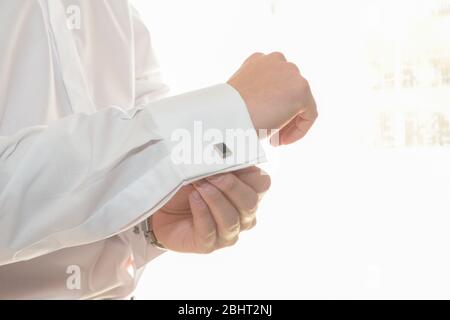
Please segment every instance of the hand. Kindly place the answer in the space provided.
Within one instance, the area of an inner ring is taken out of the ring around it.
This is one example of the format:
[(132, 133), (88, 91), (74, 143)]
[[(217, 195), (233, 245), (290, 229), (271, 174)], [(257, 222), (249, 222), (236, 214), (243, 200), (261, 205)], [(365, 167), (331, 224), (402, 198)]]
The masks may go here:
[(257, 206), (262, 196), (270, 188), (270, 178), (257, 167), (252, 167), (247, 169), (237, 171), (233, 173), (223, 174), (212, 177), (195, 184), (184, 187), (172, 198), (168, 204), (152, 216), (153, 230), (158, 241), (169, 250), (187, 253), (210, 253), (216, 250), (233, 245), (237, 242), (240, 232), (254, 227), (256, 223), (256, 212)]
[[(292, 143), (304, 137), (312, 126), (318, 115), (317, 108), (308, 83), (301, 75), (298, 67), (294, 64), (287, 61), (283, 54), (277, 52), (267, 55), (257, 53), (248, 58), (239, 71), (227, 82), (239, 92), (246, 103), (256, 129), (274, 130), (279, 131), (279, 141), (280, 145)], [(270, 142), (275, 143), (274, 138)]]

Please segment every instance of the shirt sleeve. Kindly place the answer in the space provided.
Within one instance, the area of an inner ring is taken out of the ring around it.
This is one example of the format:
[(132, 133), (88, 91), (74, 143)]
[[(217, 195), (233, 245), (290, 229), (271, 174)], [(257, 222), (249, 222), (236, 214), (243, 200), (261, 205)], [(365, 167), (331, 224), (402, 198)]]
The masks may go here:
[[(143, 105), (162, 98), (168, 94), (169, 88), (164, 82), (156, 54), (154, 49), (150, 32), (135, 7), (130, 3), (130, 12), (133, 28), (134, 39), (135, 83), (135, 106)], [(152, 260), (164, 252), (152, 244), (144, 237), (135, 237), (130, 237), (136, 240), (128, 242), (136, 257), (139, 257), (140, 267), (144, 267), (146, 263)], [(144, 224), (147, 225), (145, 221), (134, 227), (140, 229)], [(125, 232), (120, 235), (126, 238), (130, 232)], [(141, 241), (136, 241), (137, 238)]]
[(141, 105), (164, 97), (169, 92), (169, 87), (164, 83), (155, 51), (153, 47), (152, 39), (149, 30), (141, 18), (137, 10), (130, 4), (131, 17), (133, 25), (135, 69), (135, 97), (136, 105)]
[[(0, 265), (27, 260), (62, 249), (96, 242), (120, 233), (143, 221), (167, 202), (182, 186), (196, 179), (221, 172), (234, 170), (261, 162), (264, 157), (246, 107), (238, 92), (230, 86), (224, 84), (143, 105), (126, 112), (118, 108), (106, 108), (92, 115), (78, 114), (55, 121), (47, 126), (28, 128), (14, 135), (0, 137)], [(246, 136), (244, 144), (235, 142), (236, 131), (238, 136)], [(247, 152), (256, 145), (257, 152)], [(196, 160), (200, 149), (203, 156)], [(189, 148), (196, 148), (195, 152), (189, 153)]]

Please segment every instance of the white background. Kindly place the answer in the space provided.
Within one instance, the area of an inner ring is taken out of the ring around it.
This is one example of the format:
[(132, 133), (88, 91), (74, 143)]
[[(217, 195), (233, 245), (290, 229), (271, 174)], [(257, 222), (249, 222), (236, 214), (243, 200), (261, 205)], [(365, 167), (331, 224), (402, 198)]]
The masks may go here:
[[(268, 147), (269, 163), (263, 166), (272, 176), (273, 186), (260, 207), (258, 228), (242, 236), (237, 246), (208, 256), (183, 255), (168, 253), (149, 264), (136, 293), (137, 299), (207, 299), (226, 298), (241, 299), (362, 298), (450, 298), (450, 145), (436, 146), (426, 142), (421, 146), (406, 146), (403, 135), (406, 115), (411, 111), (414, 117), (426, 123), (432, 110), (450, 114), (450, 87), (373, 90), (374, 75), (370, 68), (370, 56), (379, 54), (382, 63), (390, 64), (379, 39), (394, 45), (403, 54), (412, 54), (414, 62), (427, 61), (429, 52), (419, 50), (434, 46), (433, 40), (450, 39), (449, 17), (441, 19), (437, 29), (423, 27), (431, 17), (431, 9), (444, 5), (446, 1), (418, 1), (234, 0), (135, 0), (136, 5), (150, 29), (166, 80), (175, 93), (186, 91), (226, 81), (248, 55), (256, 51), (283, 51), (290, 60), (297, 63), (310, 82), (319, 105), (320, 119), (306, 139), (292, 146), (275, 149)], [(377, 121), (381, 111), (393, 116), (395, 144), (387, 146), (377, 140), (379, 128)], [(446, 48), (437, 46), (438, 55)]]

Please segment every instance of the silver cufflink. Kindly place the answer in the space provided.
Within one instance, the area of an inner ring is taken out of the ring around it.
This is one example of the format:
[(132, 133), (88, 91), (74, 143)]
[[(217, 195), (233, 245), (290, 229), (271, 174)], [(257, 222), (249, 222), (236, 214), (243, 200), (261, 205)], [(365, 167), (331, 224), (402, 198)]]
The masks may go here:
[(228, 157), (232, 154), (231, 150), (229, 149), (225, 143), (219, 143), (215, 145), (214, 146), (216, 150), (223, 159), (227, 158)]

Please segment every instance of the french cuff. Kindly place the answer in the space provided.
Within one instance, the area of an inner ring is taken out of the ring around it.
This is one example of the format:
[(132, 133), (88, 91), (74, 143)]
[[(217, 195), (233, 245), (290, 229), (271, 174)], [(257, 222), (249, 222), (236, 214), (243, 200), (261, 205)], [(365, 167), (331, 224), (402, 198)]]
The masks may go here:
[(227, 84), (222, 84), (166, 99), (154, 103), (149, 107), (145, 109), (150, 115), (158, 134), (162, 139), (174, 168), (186, 184), (215, 174), (233, 171), (254, 165), (266, 161), (265, 154), (249, 114), (245, 103), (238, 92), (231, 86)]

